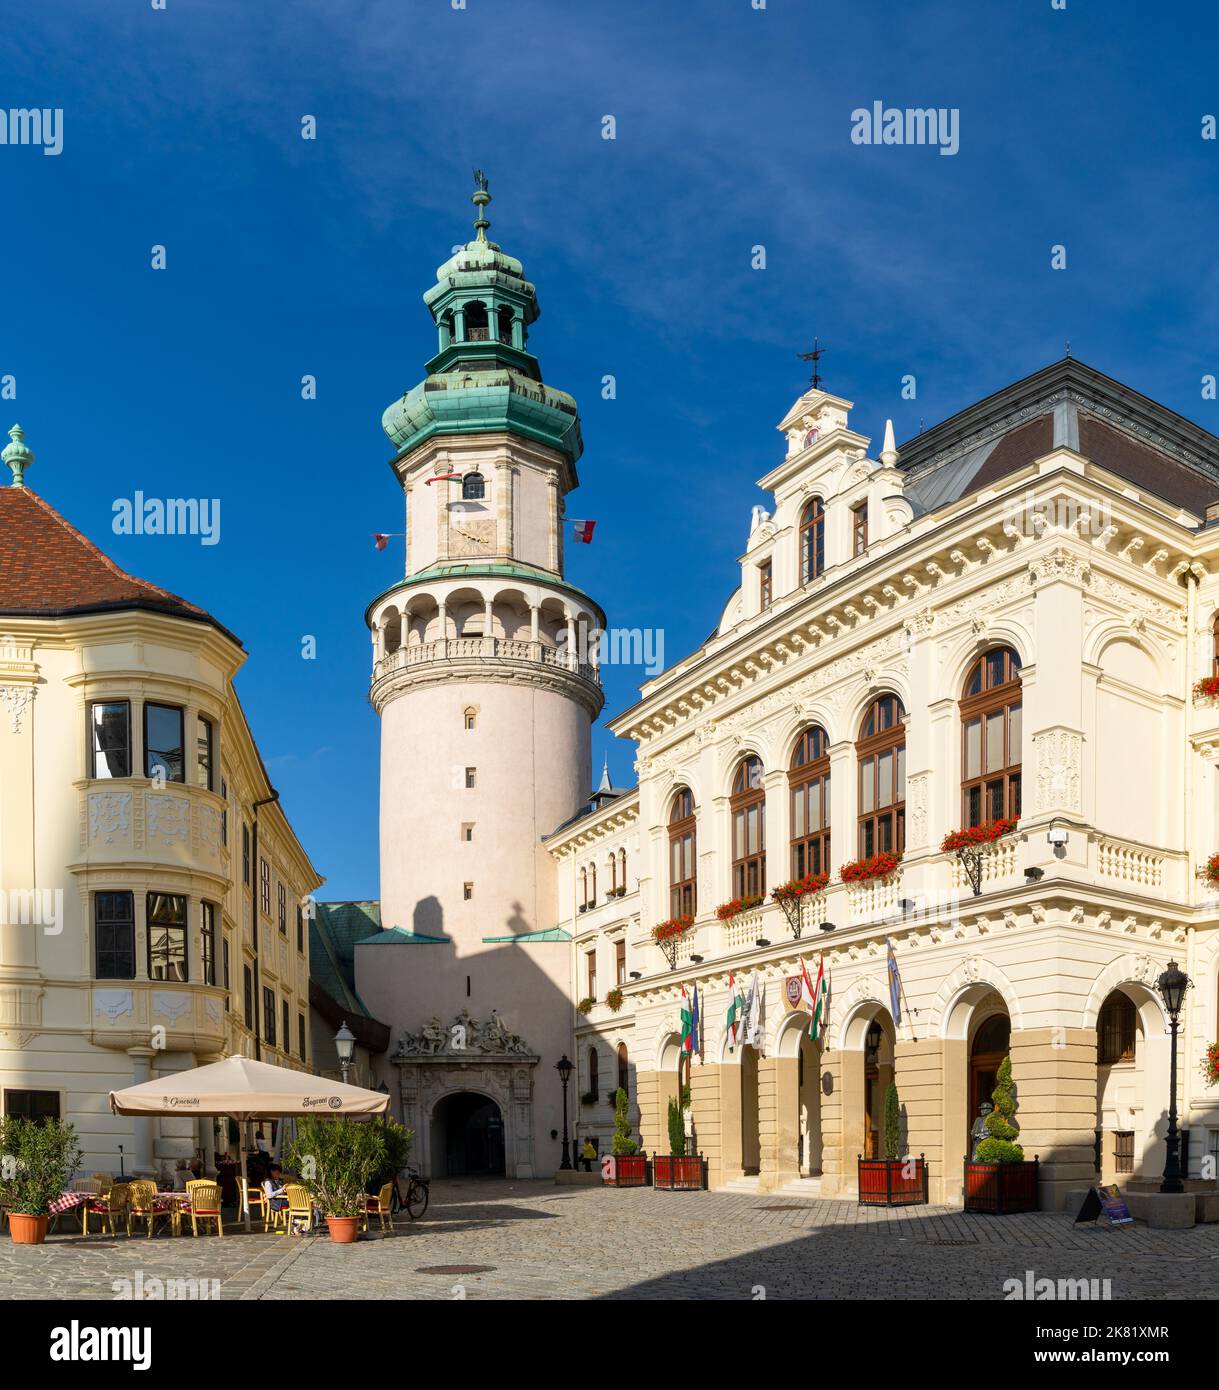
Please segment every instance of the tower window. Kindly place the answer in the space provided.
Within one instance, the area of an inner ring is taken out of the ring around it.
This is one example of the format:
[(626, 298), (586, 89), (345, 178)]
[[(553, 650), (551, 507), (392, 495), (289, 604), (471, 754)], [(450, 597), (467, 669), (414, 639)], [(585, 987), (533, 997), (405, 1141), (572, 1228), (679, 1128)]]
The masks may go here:
[(477, 711), (472, 707), (465, 710), (463, 716), (464, 730), (471, 731), (477, 728)]
[(480, 301), (474, 301), (465, 305), (465, 340), (471, 342), (488, 340), (488, 319), (486, 306)]
[(465, 882), (463, 885), (463, 899), (467, 901), (472, 900), (474, 893), (474, 886), (472, 882)]
[(859, 556), (865, 553), (868, 543), (868, 511), (867, 502), (856, 505), (851, 510), (853, 544), (852, 542), (852, 556)]
[(470, 789), (476, 787), (477, 779), (477, 769), (473, 767), (467, 767), (465, 770), (465, 788)]
[(482, 500), (485, 496), (485, 480), (478, 471), (464, 475), (462, 483), (462, 500)]
[(765, 609), (771, 605), (773, 588), (772, 581), (772, 565), (770, 560), (765, 560), (759, 564), (760, 596), (760, 608)]
[(474, 823), (463, 823), (461, 829), (461, 840), (464, 842), (472, 842), (474, 837)]
[(507, 345), (512, 345), (512, 328), (513, 318), (512, 309), (508, 306), (501, 306), (497, 312), (498, 338), (501, 343)]

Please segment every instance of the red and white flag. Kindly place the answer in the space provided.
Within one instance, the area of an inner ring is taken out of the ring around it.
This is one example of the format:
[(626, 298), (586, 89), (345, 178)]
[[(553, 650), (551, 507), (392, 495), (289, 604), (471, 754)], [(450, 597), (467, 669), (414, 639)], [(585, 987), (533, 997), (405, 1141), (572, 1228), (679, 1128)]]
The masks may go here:
[(388, 538), (388, 534), (374, 533), (373, 536), (375, 547), (378, 551), (382, 551), (386, 549)]
[(569, 519), (575, 530), (575, 540), (579, 543), (591, 544), (596, 524), (596, 520), (585, 520)]
[(460, 480), (462, 475), (458, 473), (444, 473), (432, 476), (425, 480), (425, 484), (429, 485), (434, 482), (445, 480)]

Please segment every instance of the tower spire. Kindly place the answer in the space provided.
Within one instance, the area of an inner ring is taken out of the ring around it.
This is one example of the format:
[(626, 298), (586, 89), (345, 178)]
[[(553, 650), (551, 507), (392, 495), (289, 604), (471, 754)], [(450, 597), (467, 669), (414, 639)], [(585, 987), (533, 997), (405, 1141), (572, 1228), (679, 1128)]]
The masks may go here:
[(478, 217), (474, 223), (478, 240), (483, 242), (487, 241), (486, 232), (491, 225), (485, 214), (485, 208), (492, 200), (488, 187), (488, 180), (484, 171), (476, 168), (473, 172), (476, 189), (471, 199), (478, 209)]

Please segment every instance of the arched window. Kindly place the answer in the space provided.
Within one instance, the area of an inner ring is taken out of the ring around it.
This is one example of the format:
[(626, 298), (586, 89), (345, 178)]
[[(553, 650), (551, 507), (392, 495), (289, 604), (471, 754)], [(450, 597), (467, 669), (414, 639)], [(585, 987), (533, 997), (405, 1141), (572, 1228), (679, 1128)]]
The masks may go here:
[(581, 895), (581, 911), (585, 910), (588, 905), (588, 878), (586, 868), (581, 868), (580, 873)]
[(466, 304), (464, 313), (465, 325), (465, 342), (486, 341), (488, 337), (488, 318), (486, 305), (480, 301), (473, 301)]
[(503, 306), (498, 309), (497, 314), (498, 339), (503, 344), (512, 345), (512, 333), (513, 313), (511, 307)]
[(462, 482), (462, 500), (483, 500), (485, 496), (485, 482), (483, 476), (478, 471), (464, 475)]
[(820, 726), (813, 726), (801, 734), (793, 754), (789, 776), (791, 792), (791, 873), (794, 878), (802, 878), (809, 874), (830, 871), (830, 769), (828, 736)]
[(628, 1051), (626, 1043), (622, 1041), (617, 1048), (617, 1068), (618, 1088), (629, 1094), (629, 1082)]
[(625, 847), (619, 850), (619, 877), (620, 893), (625, 894), (627, 890), (627, 857)]
[(900, 853), (904, 850), (905, 811), (904, 800), (905, 782), (904, 707), (897, 695), (887, 694), (874, 699), (865, 713), (856, 747), (859, 767), (858, 853), (862, 859), (880, 852)]
[(609, 894), (612, 897), (617, 895), (617, 863), (616, 856), (612, 850), (609, 856), (609, 864), (611, 879)]
[(824, 548), (825, 514), (822, 499), (815, 497), (808, 501), (801, 512), (799, 532), (801, 565), (801, 582), (806, 584), (820, 575), (824, 569)]
[(733, 894), (736, 898), (764, 894), (766, 887), (765, 842), (765, 793), (763, 785), (763, 765), (757, 756), (751, 754), (742, 759), (736, 771), (730, 805), (732, 832), (732, 868)]
[(672, 799), (669, 817), (670, 877), (670, 914), (674, 917), (686, 915), (693, 916), (697, 914), (696, 869), (696, 826), (694, 801), (689, 788), (677, 789)]
[(1010, 648), (1004, 646), (985, 653), (975, 661), (966, 680), (961, 700), (963, 824), (968, 828), (1001, 817), (1020, 817), (1021, 809), (1021, 688), (1019, 656)]
[(1102, 1066), (1134, 1060), (1137, 1030), (1135, 1005), (1127, 995), (1120, 991), (1114, 991), (1105, 1001), (1100, 1011), (1097, 1026), (1098, 1061)]
[(589, 875), (590, 891), (589, 906), (595, 906), (597, 899), (597, 881), (596, 868), (595, 863), (589, 866)]
[(588, 1056), (589, 1095), (596, 1097), (599, 1091), (599, 1063), (597, 1049), (590, 1046)]

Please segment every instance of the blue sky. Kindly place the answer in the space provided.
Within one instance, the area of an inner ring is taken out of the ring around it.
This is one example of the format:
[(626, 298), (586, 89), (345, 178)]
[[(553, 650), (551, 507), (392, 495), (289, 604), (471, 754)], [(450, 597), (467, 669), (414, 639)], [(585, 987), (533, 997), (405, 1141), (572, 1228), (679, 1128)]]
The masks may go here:
[[(580, 401), (586, 447), (569, 513), (599, 521), (593, 547), (569, 547), (569, 577), (600, 599), (615, 626), (663, 628), (670, 662), (706, 637), (732, 589), (758, 479), (781, 457), (775, 423), (807, 383), (796, 353), (821, 337), (827, 388), (856, 402), (852, 425), (875, 438), (892, 415), (899, 440), (1060, 356), (1068, 338), (1075, 355), (1214, 430), (1218, 406), (1201, 398), (1201, 376), (1218, 370), (1217, 142), (1201, 140), (1202, 116), (1219, 111), (1213, 68), (1219, 13), (1208, 3), (1151, 7), (1128, 0), (915, 3), (704, 0), (574, 5), (561, 0), (312, 0), (262, 7), (240, 0), (22, 1), (0, 33), (5, 105), (64, 108), (64, 153), (4, 147), (4, 312), (0, 372), (17, 377), (17, 401), (3, 403), (39, 455), (28, 481), (125, 567), (205, 606), (243, 639), (250, 656), (237, 684), (274, 782), (332, 897), (377, 896), (378, 726), (366, 699), (370, 654), (363, 607), (397, 575), (401, 554), (374, 552), (370, 532), (400, 530), (401, 505), (379, 419), (386, 404), (419, 380), (436, 338), (420, 298), (453, 245), (469, 237), (472, 165), (491, 175), (493, 238), (523, 261), (544, 309), (530, 339), (547, 379)], [(220, 498), (222, 542), (111, 535), (112, 502), (134, 493)], [(959, 109), (960, 152), (851, 144), (851, 111), (874, 103)], [(633, 750), (597, 730), (593, 758), (629, 783)], [(609, 671), (607, 713), (631, 703), (639, 671)], [(318, 140), (300, 140), (302, 115), (317, 116)], [(318, 377), (318, 400), (300, 399), (303, 374)], [(1052, 245), (1066, 245), (1067, 269), (1050, 270)], [(617, 400), (600, 399), (604, 374), (617, 376)], [(317, 637), (317, 660), (300, 659), (303, 635)], [(167, 270), (148, 265), (156, 243), (167, 247)], [(917, 377), (917, 400), (899, 397), (906, 373)], [(767, 247), (766, 270), (750, 268), (754, 245)], [(601, 139), (604, 115), (616, 117), (617, 139)]]

